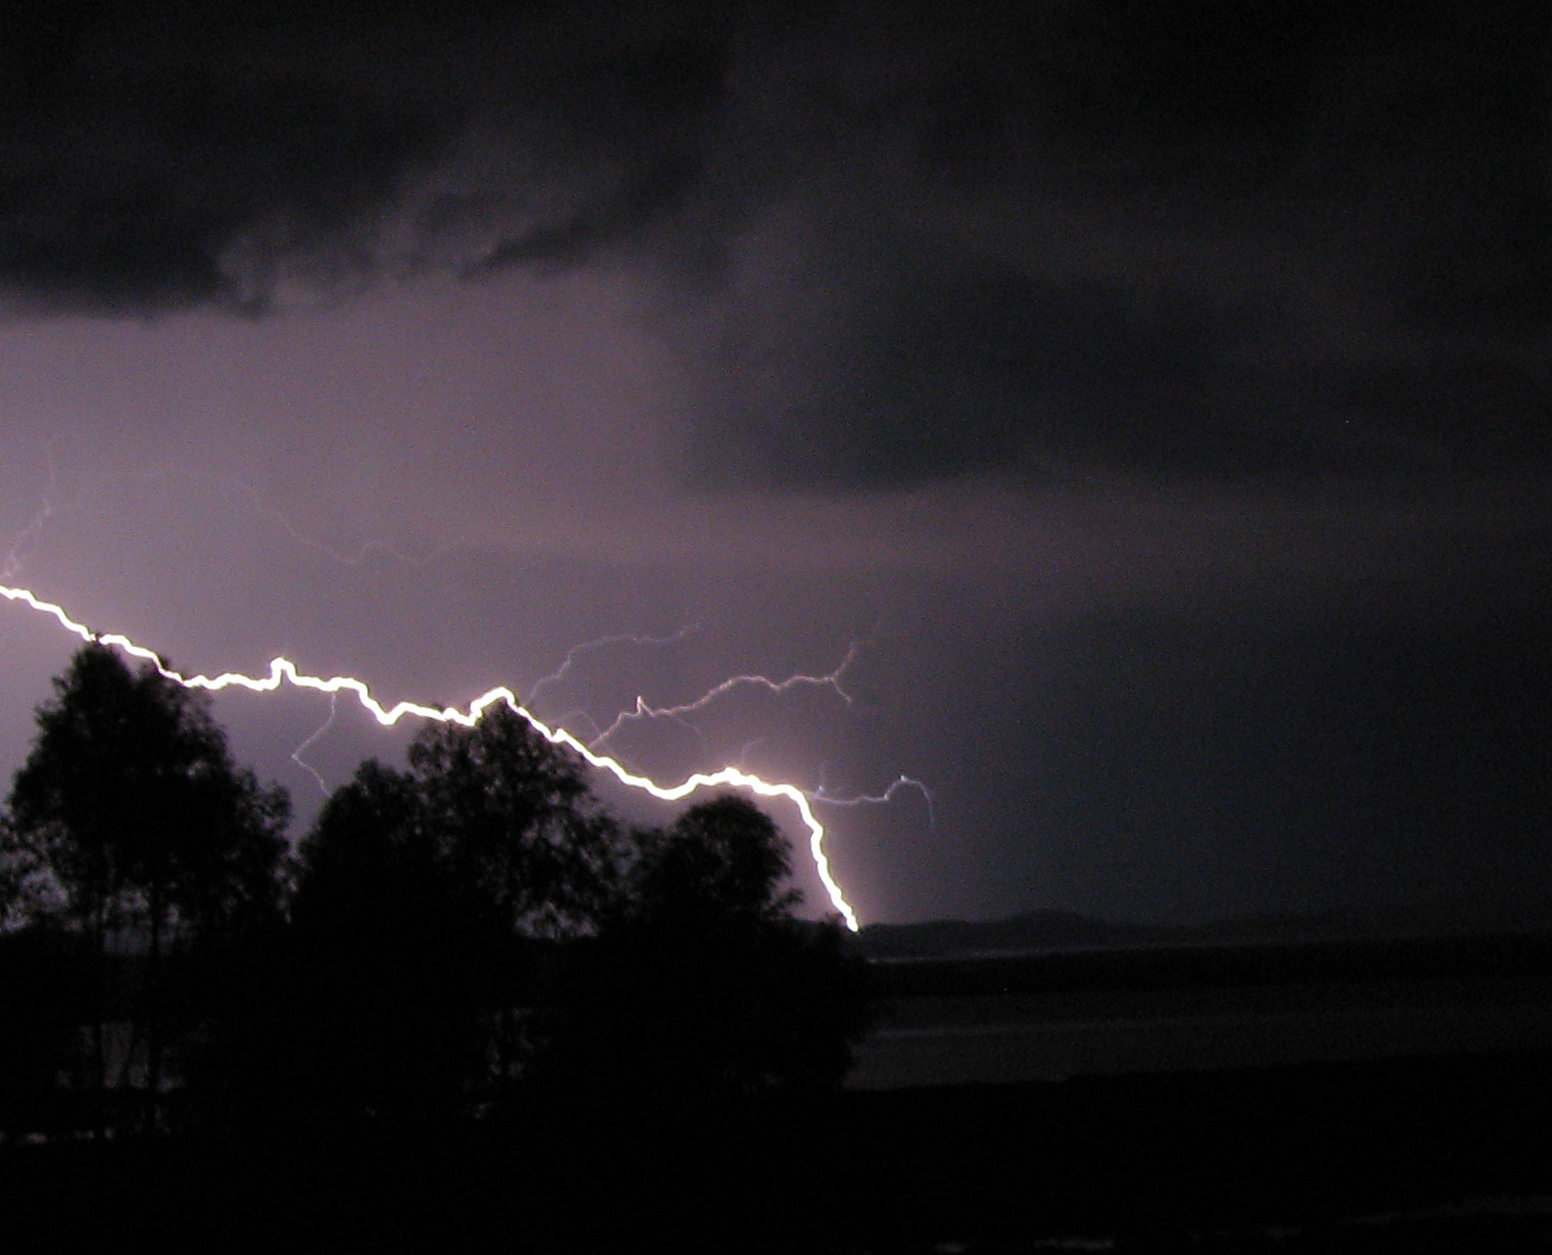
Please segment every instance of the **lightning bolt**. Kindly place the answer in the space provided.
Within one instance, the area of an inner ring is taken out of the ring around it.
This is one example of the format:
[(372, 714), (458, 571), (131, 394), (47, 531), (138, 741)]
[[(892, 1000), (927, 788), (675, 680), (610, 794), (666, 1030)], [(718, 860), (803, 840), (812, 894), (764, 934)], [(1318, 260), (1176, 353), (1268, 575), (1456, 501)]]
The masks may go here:
[(246, 497), (254, 513), (269, 520), (296, 543), (348, 567), (357, 567), (374, 555), (386, 557), (417, 569), (426, 567), (437, 558), (466, 548), (465, 541), (458, 539), (438, 544), (418, 556), (407, 554), (381, 538), (370, 539), (359, 545), (353, 554), (340, 551), (298, 530), (285, 515), (265, 504), (258, 490), (241, 480), (230, 480), (230, 489), (233, 494)]
[[(113, 483), (150, 483), (172, 479), (244, 501), (249, 509), (297, 544), (343, 566), (354, 567), (377, 555), (417, 568), (465, 546), (460, 539), (440, 544), (420, 556), (409, 555), (382, 539), (369, 539), (353, 552), (342, 551), (300, 531), (282, 512), (267, 505), (258, 489), (237, 477), (204, 475), (169, 466), (142, 471), (116, 471), (91, 477), (64, 500), (59, 500), (60, 478), (52, 441), (42, 443), (47, 476), (35, 514), (14, 537), (0, 564), (0, 579), (14, 578), (22, 572), (29, 553), (55, 515), (77, 510), (91, 493)], [(595, 750), (629, 722), (669, 718), (684, 725), (700, 739), (700, 730), (685, 716), (742, 687), (759, 687), (778, 695), (798, 686), (831, 687), (850, 706), (854, 699), (841, 687), (840, 678), (854, 661), (858, 647), (854, 640), (839, 666), (825, 675), (794, 675), (778, 682), (760, 674), (738, 675), (723, 681), (690, 703), (655, 708), (638, 696), (634, 708), (617, 712), (612, 723), (604, 729), (587, 709), (572, 709), (554, 718), (557, 726), (583, 721), (591, 728), (587, 744)], [(701, 631), (700, 623), (690, 623), (663, 637), (628, 633), (611, 634), (570, 647), (558, 669), (540, 678), (528, 690), (528, 701), (535, 704), (541, 691), (569, 679), (583, 657), (614, 645), (669, 646)], [(932, 823), (934, 799), (923, 782), (902, 776), (882, 793), (837, 797), (828, 793), (824, 784), (805, 793), (810, 800), (840, 806), (889, 803), (901, 788), (914, 788), (923, 794)], [(331, 730), (337, 714), (337, 693), (331, 693), (329, 717), (290, 752), (289, 759), (314, 780), (325, 797), (330, 793), (326, 779), (301, 756)], [(83, 629), (59, 612), (56, 617), (78, 635)], [(750, 748), (747, 744), (739, 759), (740, 769)], [(36, 608), (46, 605), (31, 599)]]
[[(255, 692), (274, 692), (284, 684), (329, 694), (352, 693), (381, 726), (392, 726), (407, 715), (472, 728), (488, 708), (503, 702), (549, 742), (570, 749), (595, 768), (608, 772), (624, 785), (665, 801), (679, 801), (701, 789), (732, 785), (763, 797), (784, 798), (794, 805), (809, 833), (810, 854), (831, 903), (853, 933), (859, 929), (858, 919), (833, 875), (824, 846), (825, 829), (814, 814), (808, 793), (793, 784), (769, 781), (730, 765), (714, 772), (692, 774), (678, 784), (666, 787), (631, 771), (614, 758), (596, 751), (564, 729), (546, 724), (521, 705), (513, 691), (504, 686), (492, 688), (472, 701), (466, 710), (450, 706), (438, 708), (404, 700), (385, 708), (362, 680), (347, 676), (322, 677), (300, 673), (294, 663), (283, 657), (272, 659), (266, 678), (228, 672), (215, 676), (185, 676), (167, 667), (158, 654), (120, 634), (98, 633), (71, 618), (60, 605), (43, 601), (28, 589), (0, 585), (0, 596), (54, 618), (62, 628), (88, 643), (96, 642), (151, 664), (164, 678), (192, 690), (218, 691), (236, 687)], [(755, 682), (780, 693), (798, 683), (827, 684), (846, 697), (838, 678), (852, 658), (853, 649), (839, 667), (827, 677), (800, 676), (778, 683), (756, 676), (733, 677), (690, 706), (690, 710), (737, 685)]]
[(634, 709), (621, 712), (603, 733), (592, 740), (589, 745), (596, 747), (605, 743), (626, 724), (645, 719), (653, 720), (663, 718), (679, 719), (707, 706), (722, 695), (741, 687), (759, 687), (779, 695), (799, 686), (826, 687), (833, 689), (850, 707), (854, 699), (841, 687), (840, 678), (855, 659), (857, 645), (854, 640), (849, 647), (841, 663), (830, 672), (822, 675), (797, 674), (776, 682), (761, 674), (743, 674), (731, 677), (721, 682), (690, 703), (664, 707), (652, 707), (642, 696), (637, 697)]
[(441, 556), (468, 548), (465, 541), (457, 538), (437, 544), (418, 555), (406, 553), (385, 539), (371, 538), (357, 546), (353, 552), (340, 550), (298, 529), (283, 512), (267, 504), (260, 490), (238, 477), (204, 475), (172, 466), (138, 471), (118, 470), (84, 477), (73, 494), (63, 501), (53, 500), (60, 486), (52, 443), (44, 446), (48, 475), (38, 511), (14, 538), (0, 566), (0, 578), (15, 578), (24, 566), (27, 551), (35, 544), (44, 527), (55, 514), (65, 514), (80, 508), (89, 497), (108, 486), (119, 484), (151, 484), (171, 480), (245, 503), (248, 510), (269, 523), (296, 544), (346, 567), (358, 567), (374, 556), (389, 558), (416, 569), (423, 568)]
[(834, 806), (849, 807), (864, 805), (887, 804), (902, 790), (911, 789), (921, 794), (927, 806), (929, 825), (935, 827), (935, 800), (931, 791), (921, 780), (901, 774), (880, 794), (859, 794), (843, 797), (831, 795), (823, 783), (806, 794), (810, 799)]
[(28, 522), (13, 538), (11, 544), (0, 563), (0, 578), (9, 579), (20, 573), (26, 562), (27, 552), (32, 546), (57, 508), (52, 499), (57, 487), (57, 473), (51, 445), (44, 444), (44, 453), (47, 469), (47, 481), (39, 497), (39, 508)]
[(331, 794), (328, 785), (319, 771), (301, 757), (304, 751), (320, 740), (332, 727), (336, 716), (338, 693), (330, 694), (329, 714), (324, 722), (290, 753), (289, 759), (313, 778), (326, 798)]
[(567, 652), (564, 660), (559, 668), (535, 682), (529, 689), (529, 701), (533, 702), (545, 687), (561, 682), (569, 676), (579, 656), (616, 644), (630, 644), (638, 646), (665, 646), (675, 643), (700, 631), (700, 623), (685, 624), (668, 636), (656, 637), (624, 633), (605, 636), (571, 647)]

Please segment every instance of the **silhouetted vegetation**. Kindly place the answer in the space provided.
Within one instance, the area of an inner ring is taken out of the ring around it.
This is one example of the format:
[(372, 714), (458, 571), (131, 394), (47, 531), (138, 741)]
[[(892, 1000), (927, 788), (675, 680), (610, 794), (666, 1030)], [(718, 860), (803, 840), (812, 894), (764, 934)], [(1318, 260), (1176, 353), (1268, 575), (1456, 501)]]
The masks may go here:
[(3, 838), (7, 916), (30, 927), (36, 946), (53, 939), (57, 971), (78, 1026), (89, 1030), (89, 1047), (58, 1060), (73, 1087), (90, 1094), (91, 1121), (100, 1136), (111, 1119), (107, 1101), (138, 1091), (142, 1126), (158, 1123), (168, 1049), (191, 1046), (197, 1035), (187, 1013), (201, 959), (277, 923), (282, 906), (281, 875), (288, 801), (282, 790), (260, 788), (250, 773), (235, 767), (201, 696), (168, 681), (149, 666), (133, 673), (113, 651), (89, 643), (54, 682), (55, 700), (38, 710), (38, 738), (13, 784)]
[(166, 1131), (187, 1124), (215, 1130), (419, 1130), (559, 1101), (633, 1108), (665, 1098), (723, 1102), (779, 1092), (818, 1094), (838, 1087), (865, 1019), (860, 961), (844, 952), (839, 924), (798, 920), (787, 843), (772, 820), (742, 798), (722, 795), (688, 808), (666, 832), (635, 832), (614, 821), (591, 795), (580, 759), (542, 738), (513, 710), (497, 707), (472, 728), (428, 724), (412, 743), (404, 770), (368, 761), (332, 796), (293, 853), (284, 844), (287, 796), (235, 765), (202, 697), (95, 644), (79, 651), (38, 714), (38, 738), (11, 791), (0, 846), (5, 931), (1, 934), (0, 1133), (14, 1137)]
[(573, 949), (563, 986), (563, 1032), (541, 1064), (583, 1086), (675, 1101), (758, 1094), (773, 1089), (812, 1091), (837, 1087), (850, 1061), (847, 1046), (865, 1027), (861, 962), (842, 953), (839, 929), (797, 921), (790, 912), (798, 896), (783, 887), (790, 870), (788, 847), (770, 819), (741, 797), (725, 796), (689, 808), (666, 833), (647, 834), (628, 872), (624, 891), (598, 933)]
[[(1327, 1249), (1369, 1228), (1370, 1217), (1470, 1195), (1545, 1195), (1551, 1098), (1547, 1051), (880, 1092), (838, 1090), (867, 1013), (862, 967), (837, 925), (797, 919), (788, 846), (771, 819), (738, 795), (691, 805), (664, 831), (635, 832), (614, 821), (590, 794), (580, 764), (503, 709), (471, 728), (428, 726), (400, 769), (368, 761), (332, 795), (294, 852), (283, 842), (286, 796), (235, 765), (201, 698), (89, 645), (57, 682), (0, 828), (0, 1139), (45, 1143), (6, 1151), (0, 1205), (15, 1233), (47, 1228), (59, 1247), (192, 1249), (319, 1244), (356, 1248), (782, 1250), (1034, 1249), (1034, 1234), (1103, 1235), (1122, 1249)], [(1539, 980), (1548, 969), (1545, 938), (1503, 937), (1460, 943), (1046, 955), (1016, 960), (900, 966), (868, 989), (923, 997), (1398, 976), (1448, 980), (1482, 970)], [(1458, 1217), (1465, 1238), (1491, 1234), (1496, 1248), (1545, 1239), (1544, 1215)]]

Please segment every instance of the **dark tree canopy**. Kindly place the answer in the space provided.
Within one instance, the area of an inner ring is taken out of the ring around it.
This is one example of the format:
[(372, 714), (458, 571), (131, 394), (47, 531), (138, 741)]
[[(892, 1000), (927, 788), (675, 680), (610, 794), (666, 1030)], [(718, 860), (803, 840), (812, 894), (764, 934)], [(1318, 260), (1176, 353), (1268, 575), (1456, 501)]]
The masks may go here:
[(589, 929), (614, 892), (619, 852), (615, 827), (593, 802), (580, 757), (548, 741), (511, 708), (503, 704), (490, 708), (473, 728), (430, 723), (409, 748), (409, 763), (425, 812), (425, 821), (436, 835), (443, 857), (497, 915), (503, 928), (527, 935), (564, 935)]
[(298, 848), (299, 879), (292, 903), (292, 919), (300, 928), (352, 929), (360, 926), (359, 914), (378, 912), (380, 904), (412, 892), (416, 879), (431, 876), (438, 860), (431, 834), (427, 830), (414, 779), (371, 760), (360, 765), (353, 779), (330, 795), (311, 832)]
[(514, 711), (504, 706), (489, 710), (475, 727), (429, 725), (410, 746), (408, 772), (368, 762), (331, 797), (299, 850), (297, 888), (293, 903), (294, 943), (306, 957), (295, 979), (307, 1028), (308, 1074), (348, 1115), (443, 1112), (507, 1092), (522, 1075), (541, 1031), (540, 986), (561, 940), (593, 932), (618, 893), (624, 853), (616, 826), (594, 804), (578, 757), (548, 742)]
[(729, 926), (749, 926), (780, 919), (801, 902), (800, 892), (781, 888), (791, 873), (790, 848), (772, 819), (741, 796), (724, 795), (688, 808), (667, 834), (650, 837), (636, 871), (632, 907), (638, 914), (662, 923), (677, 921), (681, 926), (723, 929)]
[(211, 719), (205, 697), (164, 678), (148, 665), (133, 672), (115, 651), (90, 643), (77, 652), (63, 676), (54, 679), (55, 698), (37, 710), (38, 737), (11, 790), (3, 854), (16, 892), (10, 905), (24, 916), (55, 912), (93, 933), (133, 927), (163, 937), (218, 933), (279, 910), (282, 889), (279, 873), (290, 802), (282, 788), (260, 788), (252, 773), (233, 764), (223, 732)]
[(599, 937), (580, 950), (565, 994), (569, 1015), (567, 1030), (550, 1060), (562, 1079), (621, 1099), (712, 1100), (779, 1090), (817, 1091), (836, 1087), (850, 1064), (850, 1046), (867, 1022), (861, 961), (847, 954), (838, 921), (806, 922), (792, 915), (801, 893), (785, 886), (791, 869), (789, 845), (772, 819), (743, 797), (724, 795), (690, 807), (667, 832), (645, 834), (619, 910)]
[(296, 1030), (284, 1068), (288, 1100), (312, 1107), (314, 1115), (357, 1120), (366, 1117), (404, 1118), (457, 1107), (484, 1065), (481, 1016), (489, 983), (481, 971), (500, 939), (489, 934), (489, 915), (450, 869), (415, 778), (368, 760), (329, 800), (299, 851), (298, 886), (293, 902), (285, 1005), (277, 1010)]
[[(513, 709), (496, 706), (472, 727), (430, 724), (412, 742), (404, 770), (368, 761), (330, 797), (292, 859), (284, 856), (286, 797), (235, 766), (202, 697), (95, 644), (79, 651), (38, 714), (38, 741), (15, 780), (0, 846), (0, 884), (12, 922), (36, 923), (36, 937), (8, 953), (73, 955), (56, 999), (15, 981), (14, 1006), (28, 1010), (26, 1030), (0, 1036), (0, 1052), (27, 1081), (0, 1100), (19, 1122), (43, 1119), (61, 1051), (90, 1020), (92, 1047), (77, 1059), (98, 1134), (126, 1126), (116, 1114), (128, 1089), (139, 1093), (140, 1129), (165, 1128), (161, 1059), (174, 1056), (194, 1106), (219, 1123), (414, 1128), (491, 1109), (516, 1110), (540, 1092), (599, 1100), (598, 1115), (664, 1099), (670, 1103), (837, 1086), (864, 1018), (862, 980), (837, 923), (798, 920), (789, 845), (774, 820), (739, 795), (718, 796), (690, 807), (664, 832), (628, 831), (591, 794), (582, 757), (550, 742)], [(108, 1029), (128, 1013), (143, 1082), (110, 1079)]]
[[(55, 699), (37, 710), (38, 737), (14, 781), (0, 844), (10, 922), (73, 935), (90, 971), (74, 985), (85, 997), (71, 1013), (92, 1026), (90, 1058), (56, 1059), (53, 1066), (76, 1072), (79, 1090), (92, 1093), (91, 1120), (99, 1136), (123, 1124), (126, 1095), (135, 1092), (134, 1121), (147, 1130), (161, 1127), (164, 1063), (176, 1028), (208, 994), (221, 963), (281, 921), (287, 794), (260, 787), (251, 773), (233, 764), (224, 735), (210, 717), (206, 700), (145, 666), (132, 671), (119, 654), (98, 644), (87, 644), (54, 682)], [(122, 1053), (108, 1048), (108, 1022), (128, 1022), (132, 1035)], [(109, 1118), (109, 1092), (120, 1115)], [(123, 1056), (110, 1077), (110, 1058)]]

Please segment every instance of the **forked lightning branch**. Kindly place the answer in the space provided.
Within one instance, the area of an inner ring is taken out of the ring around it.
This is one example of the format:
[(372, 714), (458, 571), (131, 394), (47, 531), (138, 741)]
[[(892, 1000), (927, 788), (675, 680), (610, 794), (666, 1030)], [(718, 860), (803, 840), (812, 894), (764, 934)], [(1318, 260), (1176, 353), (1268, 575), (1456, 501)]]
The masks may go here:
[(665, 801), (678, 801), (704, 788), (731, 786), (765, 797), (786, 799), (795, 806), (809, 834), (809, 849), (819, 877), (836, 911), (853, 932), (859, 928), (857, 917), (832, 872), (824, 845), (825, 829), (813, 812), (808, 793), (794, 784), (769, 781), (731, 765), (710, 773), (695, 773), (676, 785), (665, 786), (631, 771), (613, 757), (598, 752), (561, 727), (551, 727), (523, 707), (512, 690), (504, 686), (491, 689), (472, 701), (466, 709), (432, 707), (404, 700), (385, 708), (361, 679), (343, 676), (324, 678), (299, 672), (295, 664), (282, 656), (271, 660), (268, 676), (258, 677), (229, 672), (214, 676), (185, 676), (167, 667), (158, 654), (120, 634), (98, 633), (71, 618), (60, 605), (41, 600), (28, 589), (0, 585), (0, 593), (9, 601), (23, 603), (35, 611), (51, 616), (65, 629), (87, 642), (99, 643), (151, 664), (163, 677), (187, 688), (214, 691), (233, 688), (272, 693), (284, 684), (332, 695), (349, 692), (383, 727), (395, 724), (407, 716), (472, 727), (493, 704), (505, 703), (550, 743), (568, 748), (596, 768), (604, 770), (625, 785)]

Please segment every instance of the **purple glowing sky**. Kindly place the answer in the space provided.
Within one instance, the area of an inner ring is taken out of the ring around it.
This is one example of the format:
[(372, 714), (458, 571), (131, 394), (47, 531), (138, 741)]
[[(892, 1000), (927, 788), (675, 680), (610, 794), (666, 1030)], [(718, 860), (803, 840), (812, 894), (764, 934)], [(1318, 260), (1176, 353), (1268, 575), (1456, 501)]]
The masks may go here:
[[(584, 5), (447, 22), (410, 7), (395, 23), (318, 16), (257, 30), (234, 7), (181, 25), (85, 12), (15, 58), (0, 161), (0, 540), (13, 551), (10, 575), (99, 629), (126, 632), (189, 670), (262, 670), (272, 655), (366, 679), (385, 697), (461, 702), (498, 683), (525, 692), (584, 640), (700, 628), (671, 645), (599, 649), (536, 704), (542, 716), (688, 701), (731, 673), (829, 672), (856, 642), (847, 693), (746, 694), (615, 743), (636, 765), (671, 776), (739, 760), (767, 775), (838, 793), (880, 791), (903, 772), (928, 783), (936, 801), (827, 812), (835, 868), (864, 920), (1000, 914), (1043, 905), (1162, 920), (1466, 891), (1548, 874), (1546, 603), (1552, 208), (1542, 30), (1500, 37), (1462, 16), (1303, 17), (1277, 32), (1190, 5), (1170, 20), (1030, 9), (967, 31), (929, 5), (910, 23), (849, 6), (765, 20), (712, 4), (662, 20), (617, 20)], [(15, 607), (0, 621), (0, 763), (12, 771), (72, 639)], [(321, 795), (288, 755), (329, 713), (323, 698), (217, 698), (240, 755), (293, 790), (303, 827)], [(331, 784), (404, 744), (345, 707), (307, 757)]]

